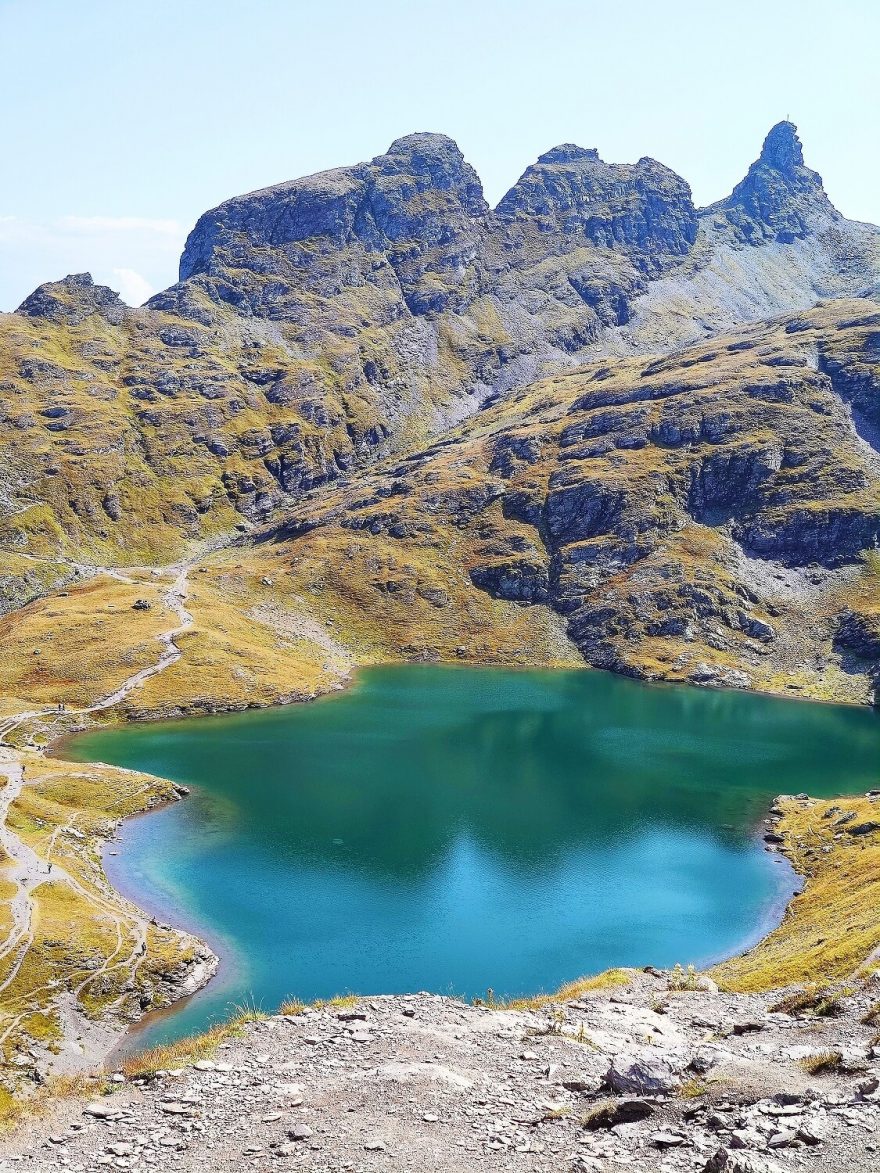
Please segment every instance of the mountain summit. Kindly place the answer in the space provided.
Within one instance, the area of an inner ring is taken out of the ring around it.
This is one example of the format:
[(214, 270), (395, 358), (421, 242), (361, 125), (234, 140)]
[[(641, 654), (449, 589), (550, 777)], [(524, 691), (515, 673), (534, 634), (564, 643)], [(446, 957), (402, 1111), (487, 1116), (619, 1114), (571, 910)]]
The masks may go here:
[(802, 144), (798, 136), (795, 124), (784, 119), (772, 127), (764, 141), (761, 152), (759, 162), (784, 174), (795, 175), (797, 170), (804, 167)]
[(730, 196), (712, 208), (726, 214), (738, 239), (750, 243), (772, 240), (788, 244), (820, 231), (831, 223), (842, 218), (825, 194), (821, 176), (804, 165), (802, 146), (794, 123), (783, 121), (774, 126), (767, 135), (758, 160), (752, 164), (746, 176), (734, 189)]
[(229, 199), (201, 216), (185, 245), (178, 284), (153, 298), (149, 305), (207, 325), (217, 324), (230, 307), (241, 319), (280, 323), (293, 346), (352, 392), (408, 401), (410, 412), (463, 414), (489, 396), (605, 351), (619, 353), (681, 345), (739, 321), (809, 306), (822, 297), (858, 294), (875, 286), (880, 272), (880, 234), (874, 228), (845, 221), (826, 198), (819, 175), (806, 167), (795, 126), (787, 120), (770, 129), (758, 158), (728, 198), (702, 211), (695, 208), (687, 180), (649, 156), (630, 164), (606, 163), (596, 150), (567, 142), (544, 152), (491, 210), (478, 177), (451, 137), (422, 131), (402, 137), (369, 162), (341, 167)]
[[(51, 554), (57, 541), (86, 543), (106, 565), (137, 549), (178, 553), (182, 535), (208, 537), (237, 524), (259, 523), (281, 505), (330, 482), (343, 481), (375, 457), (424, 443), (489, 403), (504, 401), (520, 389), (593, 360), (676, 350), (747, 321), (808, 309), (819, 299), (863, 294), (880, 281), (880, 230), (843, 219), (828, 202), (818, 176), (805, 165), (794, 125), (773, 127), (757, 160), (726, 201), (697, 210), (687, 181), (650, 156), (631, 163), (605, 163), (597, 150), (566, 142), (532, 162), (493, 210), (486, 202), (478, 175), (449, 136), (424, 132), (405, 135), (373, 159), (230, 198), (201, 216), (186, 241), (178, 282), (135, 311), (83, 273), (42, 286), (13, 314), (0, 317), (3, 369), (0, 418), (16, 421), (8, 465), (0, 470), (0, 505), (26, 491), (54, 504), (48, 515), (12, 511), (13, 542), (32, 545), (31, 522)], [(133, 497), (132, 485), (154, 485), (158, 487)], [(120, 524), (134, 512), (138, 526)]]

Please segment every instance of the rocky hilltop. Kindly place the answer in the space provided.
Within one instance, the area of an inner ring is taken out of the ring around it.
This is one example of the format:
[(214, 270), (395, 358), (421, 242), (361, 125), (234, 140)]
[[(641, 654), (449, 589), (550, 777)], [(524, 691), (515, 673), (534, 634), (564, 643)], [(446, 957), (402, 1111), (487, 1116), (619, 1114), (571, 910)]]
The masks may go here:
[(0, 315), (0, 543), (7, 552), (5, 607), (39, 592), (69, 573), (71, 563), (169, 559), (264, 518), (318, 486), (344, 478), (377, 457), (422, 444), (490, 400), (598, 356), (666, 350), (761, 316), (811, 307), (818, 297), (859, 295), (876, 288), (880, 266), (880, 232), (846, 220), (830, 205), (818, 175), (806, 168), (794, 126), (786, 122), (772, 128), (758, 160), (728, 199), (700, 212), (685, 181), (651, 158), (629, 165), (606, 164), (596, 151), (566, 144), (544, 154), (491, 210), (476, 175), (451, 139), (435, 134), (407, 135), (370, 163), (341, 168), (231, 199), (201, 217), (186, 243), (179, 282), (136, 311), (82, 274), (39, 287), (14, 314)]

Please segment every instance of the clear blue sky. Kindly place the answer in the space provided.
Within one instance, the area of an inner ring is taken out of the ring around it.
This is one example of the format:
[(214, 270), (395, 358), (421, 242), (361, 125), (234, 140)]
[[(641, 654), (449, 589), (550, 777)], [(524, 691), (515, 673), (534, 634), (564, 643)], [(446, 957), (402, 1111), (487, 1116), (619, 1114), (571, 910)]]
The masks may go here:
[(416, 130), (440, 130), (456, 138), (494, 203), (538, 154), (565, 140), (596, 147), (608, 161), (631, 161), (648, 153), (689, 179), (699, 204), (724, 196), (754, 159), (768, 127), (788, 114), (799, 125), (808, 163), (823, 174), (831, 199), (850, 217), (880, 221), (880, 159), (877, 104), (880, 7), (876, 0), (631, 0), (623, 6), (610, 0), (449, 0), (445, 3), (343, 0), (0, 0), (0, 86), (4, 166), (0, 175), (0, 309), (11, 309), (40, 282), (86, 268), (134, 301), (173, 281), (182, 240), (199, 213), (233, 194), (381, 153), (395, 137)]

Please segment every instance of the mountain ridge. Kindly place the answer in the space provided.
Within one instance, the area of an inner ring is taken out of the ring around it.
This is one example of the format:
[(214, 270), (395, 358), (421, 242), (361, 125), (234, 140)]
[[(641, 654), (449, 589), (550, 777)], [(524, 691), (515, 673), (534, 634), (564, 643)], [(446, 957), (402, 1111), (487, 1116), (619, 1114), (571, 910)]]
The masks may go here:
[[(843, 220), (806, 164), (792, 123), (773, 128), (757, 161), (725, 201), (697, 210), (685, 181), (652, 159), (606, 165), (594, 150), (561, 144), (532, 164), (494, 210), (487, 208), (477, 177), (451, 139), (406, 135), (375, 160), (234, 198), (203, 216), (186, 246), (183, 280), (136, 310), (83, 273), (42, 285), (0, 323), (0, 763), (12, 788), (6, 845), (63, 841), (72, 868), (80, 850), (96, 888), (77, 913), (88, 956), (62, 953), (50, 916), (24, 967), (9, 956), (19, 988), (4, 996), (4, 1054), (19, 1086), (56, 1061), (48, 1041), (70, 1042), (69, 1011), (116, 1024), (166, 1000), (209, 955), (157, 925), (120, 966), (120, 923), (112, 931), (97, 848), (127, 801), (129, 810), (171, 794), (171, 784), (55, 762), (41, 752), (60, 732), (97, 719), (158, 718), (307, 700), (347, 685), (358, 665), (427, 661), (555, 667), (585, 664), (635, 677), (866, 704), (880, 695), (880, 302), (848, 295), (878, 291), (880, 229)], [(811, 882), (780, 930), (732, 970), (763, 986), (846, 974), (877, 945), (870, 859), (873, 791), (846, 813), (795, 802), (767, 838), (785, 844)], [(83, 1001), (79, 962), (96, 981)], [(53, 884), (38, 885), (52, 917)], [(96, 831), (73, 841), (72, 821)], [(816, 826), (829, 842), (817, 854)]]
[[(477, 175), (451, 138), (425, 133), (404, 136), (373, 160), (234, 197), (201, 216), (183, 251), (184, 279), (136, 310), (82, 273), (42, 286), (0, 322), (0, 443), (9, 456), (0, 476), (0, 542), (6, 610), (70, 577), (73, 566), (165, 563), (302, 514), (305, 503), (339, 485), (352, 527), (365, 468), (396, 454), (426, 452), (468, 419), (479, 430), (483, 415), (588, 364), (607, 390), (624, 376), (632, 385), (595, 414), (592, 437), (563, 442), (548, 467), (559, 483), (546, 499), (570, 499), (565, 535), (543, 519), (535, 532), (497, 538), (536, 553), (506, 561), (486, 543), (467, 570), (470, 585), (522, 604), (551, 601), (591, 663), (654, 675), (645, 646), (664, 637), (662, 616), (643, 624), (628, 588), (612, 608), (600, 601), (622, 574), (662, 575), (678, 527), (698, 525), (700, 558), (725, 564), (713, 605), (739, 633), (737, 548), (765, 561), (836, 567), (876, 545), (874, 361), (869, 328), (838, 358), (839, 319), (872, 317), (843, 303), (799, 337), (793, 313), (809, 313), (823, 280), (837, 294), (880, 278), (880, 230), (848, 222), (830, 205), (818, 175), (806, 167), (795, 126), (785, 121), (772, 128), (755, 163), (726, 200), (697, 210), (686, 182), (647, 155), (634, 164), (606, 164), (596, 150), (565, 143), (544, 153), (490, 210)], [(792, 327), (792, 345), (779, 348), (780, 375), (755, 359), (753, 384), (736, 385), (737, 349), (699, 346), (754, 319), (770, 319), (768, 341)], [(637, 355), (682, 353), (682, 385), (648, 430), (653, 367)], [(504, 467), (529, 466), (532, 435), (472, 471), (476, 496), (490, 494)], [(722, 460), (729, 422), (714, 432), (719, 387), (734, 387), (741, 412), (734, 445)], [(529, 500), (506, 491), (507, 520), (531, 525)], [(630, 625), (639, 653), (601, 634), (602, 624)], [(725, 476), (745, 494), (741, 518), (726, 517)], [(854, 644), (873, 646), (871, 616), (845, 624)], [(676, 588), (672, 611), (687, 613), (694, 583)], [(741, 672), (739, 651), (719, 648), (725, 671)], [(834, 471), (819, 460), (822, 442), (842, 455)], [(625, 467), (629, 451), (658, 462), (655, 468)], [(405, 507), (395, 543), (405, 550), (411, 523)], [(808, 461), (798, 490), (786, 461)], [(804, 435), (801, 452), (782, 441), (787, 427)], [(758, 409), (765, 395), (781, 397), (782, 408)], [(798, 491), (805, 515), (792, 521)], [(660, 455), (678, 449), (681, 467)], [(432, 574), (429, 594), (444, 590)]]

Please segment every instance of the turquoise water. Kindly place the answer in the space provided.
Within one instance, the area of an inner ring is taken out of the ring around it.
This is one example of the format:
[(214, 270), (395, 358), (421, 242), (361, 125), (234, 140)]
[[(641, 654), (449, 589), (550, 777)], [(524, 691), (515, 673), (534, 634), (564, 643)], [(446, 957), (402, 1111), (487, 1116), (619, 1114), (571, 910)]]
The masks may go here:
[(68, 756), (148, 770), (194, 787), (190, 799), (125, 824), (120, 855), (105, 857), (110, 879), (138, 902), (207, 936), (224, 958), (219, 978), (175, 1012), (148, 1021), (138, 1046), (174, 1038), (227, 1016), (233, 1003), (252, 997), (269, 1010), (289, 995), (309, 1000), (345, 992), (373, 993), (429, 990), (466, 996), (531, 994), (612, 965), (702, 963), (737, 950), (767, 929), (793, 888), (788, 865), (763, 850), (755, 828), (776, 793), (804, 791), (826, 795), (867, 789), (880, 775), (880, 717), (873, 711), (776, 699), (743, 693), (644, 685), (607, 674), (407, 666), (367, 669), (348, 692), (310, 704), (210, 718), (131, 726), (79, 736), (69, 744)]

